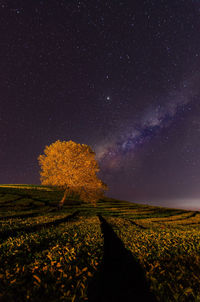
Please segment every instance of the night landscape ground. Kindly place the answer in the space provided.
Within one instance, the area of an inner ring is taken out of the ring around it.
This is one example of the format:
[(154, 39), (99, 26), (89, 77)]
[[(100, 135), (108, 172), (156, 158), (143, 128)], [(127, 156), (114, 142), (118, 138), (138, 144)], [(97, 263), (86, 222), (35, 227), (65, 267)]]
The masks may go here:
[(96, 206), (89, 204), (84, 204), (77, 200), (67, 200), (62, 210), (58, 210), (57, 205), (63, 193), (47, 187), (31, 185), (1, 185), (0, 190), (0, 245), (1, 249), (0, 260), (0, 301), (162, 301), (200, 301), (200, 257), (199, 253), (200, 243), (200, 212), (150, 206), (106, 198), (98, 202)]

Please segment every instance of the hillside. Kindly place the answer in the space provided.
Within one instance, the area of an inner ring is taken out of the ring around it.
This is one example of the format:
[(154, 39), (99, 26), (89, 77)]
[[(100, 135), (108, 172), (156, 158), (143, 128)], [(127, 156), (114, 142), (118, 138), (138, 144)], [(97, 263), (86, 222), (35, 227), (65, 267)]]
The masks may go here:
[(48, 187), (24, 185), (1, 185), (0, 190), (0, 287), (0, 301), (73, 301), (167, 301), (200, 301), (200, 212), (149, 206), (112, 199), (99, 200), (96, 207), (88, 204), (82, 204), (77, 200), (68, 200), (61, 212), (57, 210), (57, 205), (63, 194)]

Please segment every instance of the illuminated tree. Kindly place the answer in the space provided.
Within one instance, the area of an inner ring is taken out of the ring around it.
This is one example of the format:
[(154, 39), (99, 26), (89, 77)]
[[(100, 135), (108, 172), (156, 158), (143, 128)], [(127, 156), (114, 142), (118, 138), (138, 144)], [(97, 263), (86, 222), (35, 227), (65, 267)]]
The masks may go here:
[(103, 197), (104, 193), (108, 186), (102, 182), (97, 176), (97, 172), (99, 172), (99, 167), (97, 162), (95, 159), (95, 154), (89, 146), (84, 144), (79, 144), (72, 141), (65, 141), (61, 142), (59, 140), (44, 148), (44, 153), (38, 157), (40, 167), (41, 165), (40, 177), (42, 185), (48, 185), (55, 186), (63, 190), (64, 190), (64, 195), (58, 206), (62, 207), (67, 197), (72, 194), (78, 195), (80, 199), (86, 202), (96, 203), (96, 201)]

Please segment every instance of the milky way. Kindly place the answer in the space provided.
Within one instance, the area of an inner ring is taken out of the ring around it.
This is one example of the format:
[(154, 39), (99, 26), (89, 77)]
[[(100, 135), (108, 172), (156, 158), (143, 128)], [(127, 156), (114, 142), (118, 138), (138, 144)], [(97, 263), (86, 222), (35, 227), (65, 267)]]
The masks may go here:
[(165, 105), (157, 105), (157, 107), (153, 109), (148, 109), (145, 114), (141, 117), (140, 121), (133, 126), (131, 132), (129, 129), (128, 133), (124, 128), (124, 132), (120, 133), (120, 136), (115, 136), (111, 143), (107, 143), (97, 147), (97, 159), (99, 160), (101, 167), (106, 171), (120, 169), (124, 165), (124, 161), (127, 157), (134, 156), (134, 153), (138, 150), (140, 146), (148, 142), (158, 133), (164, 128), (169, 127), (173, 122), (177, 118), (184, 112), (187, 110), (190, 111), (192, 103), (195, 99), (198, 94), (198, 84), (196, 84), (198, 76), (196, 74), (195, 79), (190, 80), (186, 83), (182, 84), (182, 88), (180, 92), (175, 91), (168, 96), (165, 101)]
[(0, 183), (40, 183), (38, 157), (43, 151), (46, 145), (50, 145), (57, 140), (66, 141), (72, 140), (78, 143), (89, 145), (96, 153), (100, 168), (100, 177), (109, 187), (108, 196), (126, 200), (141, 202), (145, 200), (160, 201), (169, 205), (169, 200), (178, 205), (178, 200), (189, 198), (196, 200), (200, 197), (200, 106), (199, 98), (200, 66), (200, 41), (199, 37), (200, 19), (200, 2), (183, 0), (163, 1), (89, 1), (85, 0), (81, 1), (31, 1), (21, 0), (20, 5), (14, 1), (2, 0), (0, 6), (0, 29), (1, 37), (0, 60), (1, 67), (0, 72), (0, 133), (1, 137), (0, 160)]

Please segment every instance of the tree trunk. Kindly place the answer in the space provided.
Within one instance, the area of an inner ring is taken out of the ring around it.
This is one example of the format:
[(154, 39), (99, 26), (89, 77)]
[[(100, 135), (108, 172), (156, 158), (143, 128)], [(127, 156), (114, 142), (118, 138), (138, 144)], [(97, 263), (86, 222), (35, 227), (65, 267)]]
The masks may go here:
[(59, 203), (59, 209), (62, 209), (67, 196), (68, 190), (67, 188), (64, 193), (64, 195), (60, 202)]

